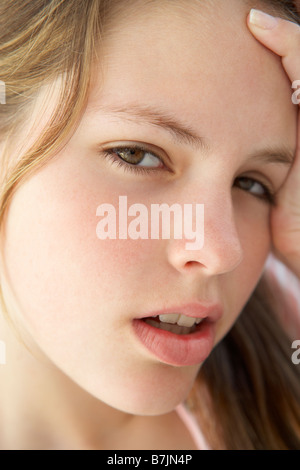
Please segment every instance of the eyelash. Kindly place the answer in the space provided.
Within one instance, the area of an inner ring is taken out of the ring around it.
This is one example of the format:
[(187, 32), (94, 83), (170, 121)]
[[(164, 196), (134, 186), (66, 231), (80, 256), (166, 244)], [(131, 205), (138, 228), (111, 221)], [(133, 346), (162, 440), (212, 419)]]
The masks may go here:
[(246, 180), (250, 181), (254, 184), (258, 184), (263, 188), (264, 194), (262, 195), (257, 195), (245, 190), (246, 189), (239, 188), (246, 192), (249, 192), (249, 194), (261, 201), (267, 203), (271, 205), (275, 205), (275, 194), (273, 190), (269, 185), (265, 184), (260, 181), (250, 177), (244, 176), (246, 177), (240, 177), (235, 179), (235, 182), (239, 180), (241, 182), (242, 180)]
[[(163, 159), (147, 148), (140, 145), (137, 146), (131, 145), (129, 146), (124, 146), (114, 147), (110, 149), (104, 150), (104, 157), (108, 159), (112, 163), (126, 172), (137, 174), (149, 175), (153, 172), (162, 171), (170, 171), (164, 163)], [(126, 149), (127, 150), (132, 150), (144, 152), (152, 155), (160, 161), (165, 168), (159, 167), (153, 167), (155, 168), (138, 166), (135, 164), (127, 162), (117, 155), (117, 151), (121, 151)]]
[[(123, 146), (115, 147), (100, 152), (103, 153), (105, 158), (109, 160), (111, 164), (113, 164), (120, 168), (124, 171), (136, 174), (140, 174), (149, 176), (153, 172), (162, 171), (170, 171), (164, 163), (163, 159), (145, 147), (139, 145), (137, 146), (132, 145), (128, 146)], [(135, 164), (127, 162), (117, 155), (117, 151), (121, 151), (125, 149), (139, 151), (151, 154), (161, 162), (164, 166), (164, 168), (160, 167), (153, 167), (155, 168), (138, 166)], [(234, 184), (236, 187), (236, 182), (244, 180), (248, 180), (253, 182), (253, 184), (258, 183), (262, 187), (264, 191), (264, 195), (260, 196), (252, 193), (241, 188), (239, 188), (248, 193), (254, 197), (263, 202), (269, 203), (271, 205), (275, 205), (275, 195), (273, 189), (266, 184), (260, 181), (250, 177), (245, 176), (243, 177), (239, 177), (234, 180)]]

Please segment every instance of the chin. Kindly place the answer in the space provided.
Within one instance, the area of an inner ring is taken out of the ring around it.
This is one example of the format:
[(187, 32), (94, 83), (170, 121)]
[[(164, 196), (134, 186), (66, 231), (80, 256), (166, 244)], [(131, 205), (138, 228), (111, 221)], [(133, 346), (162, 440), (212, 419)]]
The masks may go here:
[(140, 416), (156, 416), (163, 415), (169, 413), (175, 409), (183, 400), (173, 401), (170, 403), (159, 403), (159, 399), (155, 404), (152, 399), (148, 401), (145, 401), (138, 403), (127, 402), (111, 404), (109, 405), (116, 409), (122, 412), (133, 415)]
[(182, 375), (182, 371), (177, 370), (176, 379), (173, 372), (167, 381), (166, 375), (164, 382), (155, 378), (150, 379), (129, 384), (122, 384), (114, 390), (112, 388), (110, 393), (102, 394), (95, 394), (99, 400), (103, 401), (108, 405), (125, 413), (143, 416), (153, 416), (166, 414), (172, 411), (188, 397), (195, 380), (195, 374)]

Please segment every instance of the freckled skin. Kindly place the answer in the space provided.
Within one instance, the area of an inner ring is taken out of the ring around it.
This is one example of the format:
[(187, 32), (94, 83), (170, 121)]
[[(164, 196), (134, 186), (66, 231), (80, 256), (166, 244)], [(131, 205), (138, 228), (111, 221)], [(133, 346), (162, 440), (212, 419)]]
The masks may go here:
[[(152, 414), (168, 412), (184, 399), (190, 390), (200, 365), (178, 368), (162, 363), (146, 351), (133, 334), (131, 320), (142, 313), (197, 299), (219, 300), (224, 308), (224, 315), (217, 325), (215, 343), (219, 342), (233, 324), (257, 283), (270, 248), (269, 205), (232, 185), (237, 176), (267, 174), (276, 190), (282, 183), (288, 170), (279, 165), (268, 166), (247, 161), (247, 156), (259, 147), (286, 142), (295, 146), (295, 115), (290, 98), (290, 85), (281, 68), (279, 59), (259, 45), (247, 30), (245, 21), (247, 10), (243, 2), (232, 1), (232, 9), (218, 2), (218, 14), (213, 16), (210, 10), (195, 2), (191, 9), (170, 4), (147, 15), (144, 10), (134, 12), (134, 19), (119, 24), (114, 35), (105, 42), (104, 82), (95, 67), (94, 87), (91, 91), (88, 106), (80, 125), (64, 149), (47, 165), (20, 186), (13, 199), (8, 216), (5, 256), (9, 278), (19, 305), (22, 318), (34, 341), (54, 364), (86, 390), (109, 405), (131, 413)], [(128, 195), (128, 206), (136, 202), (147, 205), (158, 203), (205, 203), (205, 247), (198, 252), (186, 251), (185, 240), (99, 240), (96, 236), (96, 208), (102, 203), (118, 204), (119, 195)], [(107, 113), (95, 113), (93, 107), (133, 102), (159, 106), (209, 140), (211, 150), (205, 155), (188, 144), (178, 144), (162, 130), (137, 123), (116, 119)], [(162, 149), (171, 159), (173, 172), (151, 177), (126, 173), (122, 169), (112, 165), (95, 149), (98, 144), (121, 141), (144, 142)], [(276, 93), (276, 101), (269, 99)]]

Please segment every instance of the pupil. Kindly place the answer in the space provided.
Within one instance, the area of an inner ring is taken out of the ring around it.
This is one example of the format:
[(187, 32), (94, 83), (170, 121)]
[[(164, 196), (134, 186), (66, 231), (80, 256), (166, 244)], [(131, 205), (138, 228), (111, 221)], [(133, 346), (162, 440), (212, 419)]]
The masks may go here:
[(252, 189), (251, 188), (253, 184), (253, 181), (249, 178), (244, 178), (242, 179), (242, 183), (244, 187), (244, 188), (248, 189)]

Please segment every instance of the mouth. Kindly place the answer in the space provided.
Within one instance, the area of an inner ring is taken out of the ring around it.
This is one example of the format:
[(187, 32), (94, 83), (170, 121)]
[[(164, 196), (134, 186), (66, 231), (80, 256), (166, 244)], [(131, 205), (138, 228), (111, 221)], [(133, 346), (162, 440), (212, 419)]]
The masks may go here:
[(214, 346), (216, 323), (222, 315), (222, 310), (219, 304), (203, 305), (193, 303), (179, 307), (158, 312), (154, 312), (148, 315), (133, 320), (133, 328), (136, 336), (149, 353), (160, 361), (170, 365), (179, 366), (186, 366), (200, 364), (208, 357)]
[(167, 331), (177, 335), (185, 335), (194, 333), (197, 329), (198, 325), (206, 319), (198, 318), (188, 317), (182, 314), (171, 313), (169, 314), (162, 314), (155, 317), (145, 318), (144, 320), (148, 325)]

